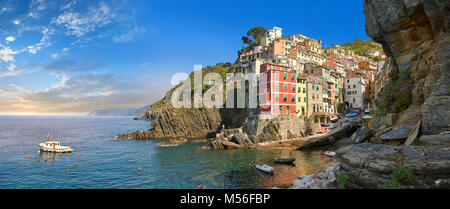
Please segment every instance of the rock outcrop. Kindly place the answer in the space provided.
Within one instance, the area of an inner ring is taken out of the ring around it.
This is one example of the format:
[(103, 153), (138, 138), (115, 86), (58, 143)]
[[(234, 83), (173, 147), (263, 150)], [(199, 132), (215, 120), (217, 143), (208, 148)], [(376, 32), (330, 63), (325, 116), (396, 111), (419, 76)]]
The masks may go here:
[(248, 133), (242, 130), (242, 128), (234, 129), (228, 129), (220, 133), (217, 133), (214, 140), (210, 142), (210, 147), (213, 149), (246, 148), (251, 148), (259, 145), (262, 143), (278, 141), (285, 140), (291, 140), (298, 139), (306, 135), (308, 131), (308, 127), (303, 120), (298, 118), (294, 116), (280, 116), (264, 123), (259, 127), (260, 131)]
[(145, 131), (138, 131), (128, 134), (124, 134), (117, 136), (120, 138), (146, 139), (175, 138), (185, 137), (189, 138), (198, 137), (206, 137), (209, 133), (213, 133), (217, 131), (222, 121), (219, 111), (214, 109), (176, 109), (169, 105), (164, 105), (159, 108), (151, 108), (146, 114), (145, 119), (152, 120), (152, 129)]
[(290, 189), (335, 189), (336, 187), (336, 182), (335, 184), (336, 178), (335, 173), (337, 173), (339, 169), (339, 166), (331, 166), (326, 169), (325, 170), (315, 174), (308, 175), (298, 176), (298, 179), (293, 181), (293, 185)]
[(450, 182), (450, 147), (434, 146), (393, 146), (382, 144), (362, 143), (344, 147), (336, 151), (336, 155), (333, 159), (340, 163), (340, 168), (336, 175), (343, 172), (348, 173), (348, 188), (379, 188), (389, 180), (393, 171), (397, 168), (401, 166), (408, 168), (412, 171), (417, 178), (417, 180), (405, 185), (405, 188), (450, 188), (450, 184), (437, 184), (436, 181)]
[(297, 149), (301, 150), (310, 148), (315, 147), (332, 144), (339, 140), (343, 139), (351, 135), (357, 128), (357, 127), (352, 125), (350, 126), (340, 127), (335, 129), (324, 135), (319, 136), (310, 138), (300, 144)]
[(436, 134), (449, 129), (450, 108), (448, 104), (450, 103), (450, 36), (449, 32), (450, 12), (450, 2), (435, 0), (364, 0), (364, 12), (366, 16), (366, 30), (368, 34), (375, 41), (381, 43), (386, 54), (391, 57), (397, 70), (408, 70), (408, 82), (412, 83), (412, 94), (412, 102), (406, 110), (399, 113), (394, 125), (403, 125), (412, 124), (422, 119), (422, 132), (427, 135)]

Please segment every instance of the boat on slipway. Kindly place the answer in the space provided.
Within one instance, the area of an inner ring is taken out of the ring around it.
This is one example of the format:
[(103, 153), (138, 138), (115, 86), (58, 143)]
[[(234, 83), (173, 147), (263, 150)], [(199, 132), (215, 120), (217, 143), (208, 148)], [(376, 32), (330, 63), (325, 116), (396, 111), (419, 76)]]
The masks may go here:
[(71, 147), (67, 146), (62, 146), (59, 141), (54, 141), (56, 140), (51, 141), (50, 138), (50, 133), (48, 133), (48, 140), (44, 142), (39, 143), (38, 146), (40, 147), (40, 151), (44, 152), (61, 153), (70, 153), (74, 150)]
[(274, 168), (265, 164), (264, 165), (260, 166), (262, 165), (256, 165), (256, 168), (261, 171), (268, 173), (273, 173)]

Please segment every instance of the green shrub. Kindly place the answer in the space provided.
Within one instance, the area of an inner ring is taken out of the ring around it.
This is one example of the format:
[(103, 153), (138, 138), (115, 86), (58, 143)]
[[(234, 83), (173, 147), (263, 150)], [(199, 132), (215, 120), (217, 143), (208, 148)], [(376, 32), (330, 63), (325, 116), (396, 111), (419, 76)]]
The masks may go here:
[(342, 172), (344, 173), (339, 174), (336, 181), (337, 181), (338, 185), (338, 188), (341, 189), (346, 189), (348, 184), (348, 178), (349, 178), (347, 173), (346, 172)]
[(413, 97), (412, 93), (409, 93), (401, 95), (399, 99), (394, 103), (394, 109), (397, 111), (403, 111), (407, 109), (412, 103), (413, 101)]
[(393, 171), (391, 178), (391, 180), (404, 184), (406, 181), (410, 180), (414, 180), (415, 178), (415, 177), (413, 173), (409, 168), (403, 167), (402, 166), (397, 168)]
[(403, 185), (402, 185), (399, 183), (395, 181), (391, 180), (390, 180), (380, 188), (383, 189), (404, 189)]
[(416, 178), (413, 173), (410, 169), (402, 166), (400, 166), (394, 170), (391, 176), (391, 179), (388, 181), (382, 186), (380, 187), (383, 189), (404, 189), (403, 183), (404, 184), (408, 181), (415, 180)]

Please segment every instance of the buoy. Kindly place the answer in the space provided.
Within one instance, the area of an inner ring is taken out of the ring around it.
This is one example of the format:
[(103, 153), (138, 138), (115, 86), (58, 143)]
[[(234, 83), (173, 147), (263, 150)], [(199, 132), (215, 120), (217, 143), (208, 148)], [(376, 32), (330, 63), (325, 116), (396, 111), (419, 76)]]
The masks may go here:
[(47, 161), (49, 159), (45, 158), (44, 161)]
[(71, 165), (69, 165), (69, 168), (71, 168)]
[(32, 157), (30, 156), (28, 156), (28, 159), (32, 159)]
[(142, 169), (138, 168), (138, 172), (142, 171), (140, 170)]
[(78, 163), (74, 164), (77, 166), (78, 166)]
[(80, 157), (82, 155), (80, 154), (76, 154), (77, 157)]
[(86, 159), (82, 160), (85, 162), (83, 163), (86, 163)]
[(128, 158), (126, 158), (126, 161), (128, 161)]
[(69, 171), (71, 170), (67, 169), (67, 173), (71, 172)]

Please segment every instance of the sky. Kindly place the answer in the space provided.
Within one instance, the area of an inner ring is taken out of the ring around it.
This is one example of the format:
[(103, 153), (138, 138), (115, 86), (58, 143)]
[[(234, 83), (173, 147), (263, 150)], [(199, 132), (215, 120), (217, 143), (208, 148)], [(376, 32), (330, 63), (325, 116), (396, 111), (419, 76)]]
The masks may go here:
[(196, 65), (214, 65), (221, 62), (234, 62), (237, 57), (237, 51), (244, 46), (241, 39), (251, 27), (260, 26), (269, 29), (275, 26), (283, 28), (283, 35), (300, 34), (322, 40), (324, 46), (347, 43), (356, 39), (369, 40), (364, 28), (365, 18), (363, 11), (362, 0), (267, 1), (203, 0), (178, 1), (170, 0), (159, 1), (147, 0), (0, 0), (0, 115), (18, 115), (85, 114), (96, 109), (138, 107), (150, 104), (162, 98), (172, 86), (170, 82), (173, 74), (180, 72), (190, 73)]

